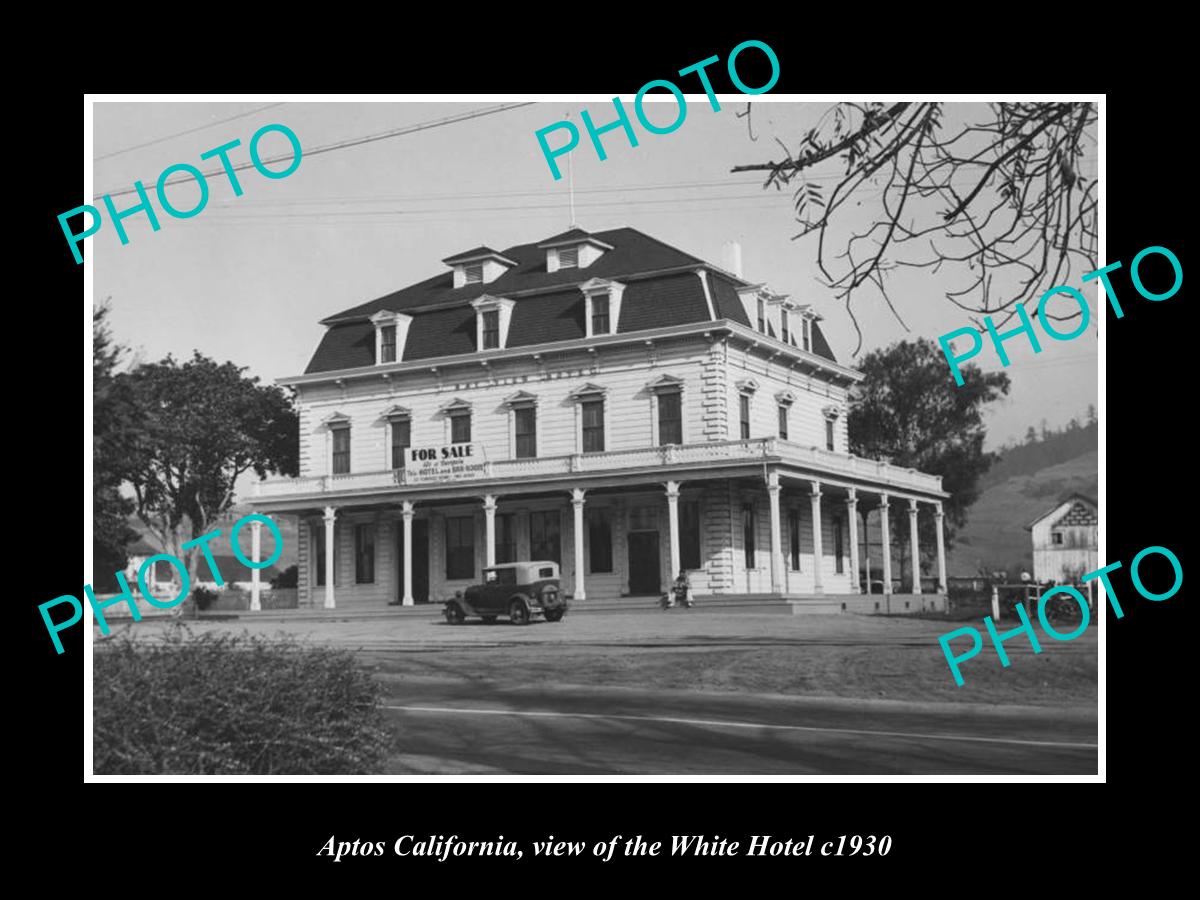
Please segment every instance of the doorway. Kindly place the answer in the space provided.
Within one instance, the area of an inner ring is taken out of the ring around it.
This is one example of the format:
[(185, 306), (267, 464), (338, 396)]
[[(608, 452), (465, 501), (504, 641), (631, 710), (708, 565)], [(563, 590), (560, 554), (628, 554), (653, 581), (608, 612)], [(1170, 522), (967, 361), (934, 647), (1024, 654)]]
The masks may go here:
[(637, 531), (628, 533), (629, 589), (631, 595), (646, 595), (659, 594), (661, 590), (661, 582), (659, 546), (659, 533), (654, 531)]
[[(415, 518), (412, 522), (412, 590), (415, 603), (429, 603), (429, 543), (428, 520)], [(401, 519), (397, 524), (396, 558), (397, 566), (396, 599), (402, 602), (404, 591), (404, 524)]]

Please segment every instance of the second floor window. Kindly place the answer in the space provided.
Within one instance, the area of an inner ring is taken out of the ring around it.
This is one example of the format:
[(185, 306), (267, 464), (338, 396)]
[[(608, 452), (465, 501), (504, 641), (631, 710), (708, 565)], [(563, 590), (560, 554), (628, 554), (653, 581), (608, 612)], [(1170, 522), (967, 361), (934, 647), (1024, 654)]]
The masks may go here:
[(531, 458), (537, 456), (536, 435), (536, 408), (532, 406), (525, 406), (514, 409), (515, 427), (515, 449), (517, 458)]
[(393, 419), (391, 423), (391, 462), (394, 469), (404, 468), (406, 463), (405, 452), (411, 444), (411, 422), (407, 419)]
[(671, 444), (682, 444), (681, 392), (676, 391), (670, 391), (658, 394), (659, 442), (660, 446)]
[(782, 404), (778, 406), (778, 427), (779, 437), (784, 440), (788, 440), (788, 407)]
[(750, 439), (751, 434), (750, 425), (750, 397), (746, 394), (740, 394), (739, 401), (740, 435), (741, 439), (746, 440)]
[(605, 450), (604, 417), (604, 400), (590, 400), (581, 403), (582, 429), (582, 452), (600, 452)]
[(500, 346), (499, 312), (495, 310), (482, 312), (482, 349), (494, 349)]
[(348, 427), (332, 429), (332, 474), (345, 474), (350, 472), (350, 431)]
[(592, 335), (610, 334), (610, 322), (609, 318), (610, 308), (610, 300), (607, 294), (592, 297), (591, 301), (592, 309)]
[(826, 419), (825, 422), (826, 442), (827, 450), (831, 451), (835, 450), (835, 423), (833, 419)]
[(451, 426), (451, 443), (455, 444), (471, 442), (471, 416), (469, 412), (460, 412), (450, 416)]

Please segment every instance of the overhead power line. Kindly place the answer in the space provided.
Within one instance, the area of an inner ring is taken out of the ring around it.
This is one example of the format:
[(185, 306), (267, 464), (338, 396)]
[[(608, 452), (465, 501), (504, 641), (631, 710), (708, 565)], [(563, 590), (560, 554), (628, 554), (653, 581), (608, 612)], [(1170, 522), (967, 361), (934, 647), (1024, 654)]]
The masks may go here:
[[(523, 103), (506, 104), (440, 118), (375, 134), (302, 150), (302, 156), (308, 157), (413, 133), (532, 105), (532, 101)], [(95, 201), (106, 195), (114, 197), (136, 193), (136, 188), (129, 188), (124, 190), (103, 192), (94, 196)], [(265, 166), (271, 163), (294, 159), (291, 153), (259, 160), (261, 165)], [(191, 180), (191, 175), (165, 181), (166, 186)], [(253, 163), (249, 162), (232, 167), (230, 171), (242, 171), (253, 167)], [(206, 179), (224, 173), (224, 168), (203, 173)]]
[(243, 118), (266, 110), (284, 105), (283, 101), (263, 106), (244, 112), (177, 132), (158, 138), (95, 157), (95, 161), (103, 160), (164, 142), (173, 138), (192, 133), (217, 125)]

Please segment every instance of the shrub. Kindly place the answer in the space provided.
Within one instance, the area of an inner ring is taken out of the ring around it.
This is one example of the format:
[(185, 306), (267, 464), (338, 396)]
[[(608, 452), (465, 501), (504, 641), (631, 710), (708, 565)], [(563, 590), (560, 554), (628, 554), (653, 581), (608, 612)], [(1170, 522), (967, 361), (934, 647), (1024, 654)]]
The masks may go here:
[(277, 589), (289, 589), (298, 587), (298, 565), (290, 566), (270, 581), (271, 587)]
[(212, 607), (219, 597), (219, 592), (203, 587), (197, 587), (192, 591), (191, 598), (199, 610), (206, 610)]
[(94, 662), (94, 767), (96, 774), (366, 774), (380, 771), (388, 744), (379, 704), (380, 687), (348, 651), (301, 645), (293, 638), (269, 639), (258, 635), (205, 633), (196, 638), (185, 625), (175, 624), (158, 643), (124, 637), (97, 644)]

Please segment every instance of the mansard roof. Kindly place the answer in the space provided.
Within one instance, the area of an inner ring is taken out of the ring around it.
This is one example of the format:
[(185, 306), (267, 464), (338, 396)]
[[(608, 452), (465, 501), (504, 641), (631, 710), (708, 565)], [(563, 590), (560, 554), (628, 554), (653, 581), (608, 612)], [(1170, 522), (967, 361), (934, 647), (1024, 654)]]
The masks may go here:
[[(484, 294), (515, 300), (506, 347), (513, 348), (586, 338), (584, 297), (578, 285), (598, 277), (625, 283), (618, 334), (712, 320), (703, 284), (695, 272), (706, 269), (715, 316), (751, 327), (736, 291), (748, 283), (717, 272), (702, 260), (632, 228), (626, 227), (593, 233), (576, 228), (542, 241), (509, 247), (498, 253), (485, 246), (450, 259), (487, 252), (516, 263), (488, 284), (474, 283), (455, 288), (450, 270), (321, 320), (328, 328), (306, 370), (308, 374), (374, 365), (376, 339), (370, 317), (381, 310), (411, 313), (412, 320), (403, 354), (404, 361), (424, 360), (476, 352), (475, 310), (469, 304)], [(577, 239), (599, 241), (612, 247), (586, 268), (568, 268), (548, 273), (544, 246)], [(812, 327), (813, 353), (837, 362), (815, 321)]]

